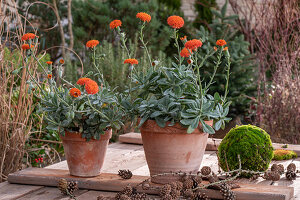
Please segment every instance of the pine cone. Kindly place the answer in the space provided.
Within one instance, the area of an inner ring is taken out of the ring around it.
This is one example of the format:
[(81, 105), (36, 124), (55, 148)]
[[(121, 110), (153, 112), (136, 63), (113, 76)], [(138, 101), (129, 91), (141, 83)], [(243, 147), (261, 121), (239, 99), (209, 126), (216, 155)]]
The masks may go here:
[(183, 191), (183, 195), (184, 197), (190, 199), (188, 198), (193, 198), (194, 194), (192, 190), (193, 189), (187, 189)]
[(205, 166), (201, 168), (201, 171), (202, 175), (206, 176), (210, 175), (211, 171), (211, 168), (209, 166)]
[(202, 182), (202, 178), (200, 176), (196, 176), (192, 179), (195, 181), (199, 184)]
[(121, 194), (118, 200), (131, 200), (131, 199), (128, 195), (124, 194)]
[(230, 186), (226, 183), (222, 183), (220, 186), (220, 192), (222, 193), (223, 197), (224, 200), (235, 200), (236, 198), (236, 196), (234, 192), (232, 191)]
[(124, 179), (130, 179), (132, 176), (132, 172), (129, 170), (119, 170), (118, 173), (119, 176)]
[(169, 194), (165, 195), (160, 198), (163, 200), (172, 200), (172, 196)]
[(185, 173), (182, 175), (181, 176), (180, 181), (183, 182), (189, 178), (189, 176)]
[(281, 175), (282, 174), (284, 173), (284, 166), (282, 164), (278, 164), (278, 171)]
[(277, 164), (273, 164), (271, 167), (271, 171), (278, 171), (279, 168)]
[(183, 189), (183, 183), (179, 181), (174, 182), (176, 183), (177, 187), (176, 189), (180, 191)]
[(76, 190), (78, 190), (78, 183), (73, 181), (69, 182), (68, 183), (67, 190), (68, 194), (73, 195)]
[(196, 193), (195, 193), (192, 199), (195, 200), (209, 200), (208, 196), (204, 193), (198, 192)]
[(128, 196), (132, 195), (133, 191), (133, 188), (132, 187), (128, 185), (129, 186), (127, 186), (120, 192), (123, 194), (127, 195)]
[(67, 191), (68, 183), (66, 179), (59, 179), (58, 183), (58, 187), (62, 194), (67, 195)]
[(287, 167), (287, 171), (294, 171), (295, 173), (296, 169), (296, 165), (294, 163), (290, 163)]
[(147, 198), (147, 197), (146, 193), (135, 193), (137, 194), (133, 194), (131, 197), (131, 200), (146, 200)]
[(187, 178), (187, 180), (183, 182), (183, 188), (186, 189), (192, 189), (194, 182), (190, 177), (188, 180)]
[(166, 184), (164, 185), (160, 188), (159, 195), (161, 197), (166, 196), (164, 195), (170, 194), (170, 193), (172, 189), (170, 184)]
[(276, 181), (280, 180), (280, 173), (277, 171), (269, 171), (265, 172), (265, 173), (263, 177), (264, 179), (269, 180)]
[(288, 170), (285, 175), (286, 177), (286, 179), (291, 180), (295, 180), (297, 175), (296, 175), (295, 171), (291, 170)]
[(174, 190), (172, 189), (170, 193), (171, 197), (174, 199), (178, 199), (180, 196), (181, 192), (178, 190)]

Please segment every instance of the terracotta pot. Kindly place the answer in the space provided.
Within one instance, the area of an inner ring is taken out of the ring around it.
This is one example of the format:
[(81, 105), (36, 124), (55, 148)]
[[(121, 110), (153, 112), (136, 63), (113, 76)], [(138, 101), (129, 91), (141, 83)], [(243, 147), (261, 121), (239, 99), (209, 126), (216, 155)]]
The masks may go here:
[(84, 177), (93, 177), (99, 175), (104, 162), (106, 152), (109, 141), (112, 135), (112, 130), (110, 129), (105, 132), (105, 134), (100, 136), (100, 140), (96, 140), (92, 139), (90, 141), (86, 141), (86, 139), (82, 138), (80, 133), (70, 132), (65, 131), (65, 136), (60, 136), (63, 142), (64, 150), (67, 161), (68, 166), (70, 173), (70, 175)]
[[(154, 120), (148, 120), (142, 125), (140, 129), (142, 137), (143, 145), (147, 162), (151, 175), (166, 173), (171, 171), (174, 172), (182, 171), (183, 172), (191, 172), (195, 173), (199, 170), (205, 150), (207, 142), (208, 137), (208, 133), (203, 133), (201, 128), (196, 129), (193, 133), (187, 135), (187, 129), (183, 127), (178, 123), (173, 126), (167, 126), (163, 128), (159, 127)], [(152, 178), (152, 182), (164, 184), (178, 179), (178, 176), (159, 176)], [(207, 124), (212, 126), (213, 121), (206, 121)]]

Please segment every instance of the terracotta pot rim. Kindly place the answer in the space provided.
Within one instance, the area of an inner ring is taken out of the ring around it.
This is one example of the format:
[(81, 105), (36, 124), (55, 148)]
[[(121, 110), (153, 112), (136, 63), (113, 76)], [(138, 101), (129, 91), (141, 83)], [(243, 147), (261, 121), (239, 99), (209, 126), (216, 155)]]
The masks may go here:
[(111, 128), (107, 130), (106, 129), (105, 134), (100, 134), (100, 139), (98, 140), (92, 138), (88, 141), (86, 141), (86, 138), (82, 138), (82, 133), (74, 131), (69, 131), (65, 130), (65, 136), (62, 136), (60, 133), (60, 138), (63, 140), (69, 140), (81, 142), (97, 142), (103, 140), (107, 140), (111, 138), (112, 136), (112, 130)]
[[(158, 134), (187, 134), (185, 135), (196, 134), (204, 134), (201, 123), (200, 121), (198, 128), (194, 130), (195, 131), (189, 134), (187, 132), (187, 130), (188, 128), (183, 127), (179, 122), (176, 123), (172, 126), (168, 126), (169, 123), (171, 123), (171, 122), (167, 122), (166, 126), (162, 128), (163, 127), (158, 126), (155, 120), (148, 119), (150, 120), (145, 121), (143, 125), (140, 128), (141, 131), (147, 131)], [(204, 122), (211, 126), (213, 125), (213, 120), (208, 120), (210, 121), (205, 120)], [(141, 117), (137, 120), (140, 121)]]

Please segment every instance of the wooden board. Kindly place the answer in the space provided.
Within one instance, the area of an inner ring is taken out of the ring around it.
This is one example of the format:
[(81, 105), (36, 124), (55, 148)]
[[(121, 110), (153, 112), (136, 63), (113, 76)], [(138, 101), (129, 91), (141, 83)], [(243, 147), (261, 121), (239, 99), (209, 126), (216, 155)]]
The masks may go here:
[[(77, 181), (80, 189), (88, 189), (106, 191), (115, 191), (113, 192), (121, 191), (127, 184), (135, 185), (148, 178), (147, 176), (134, 176), (128, 180), (123, 180), (117, 174), (104, 173), (99, 176), (91, 178), (86, 178), (74, 177), (69, 175), (68, 170), (62, 170), (42, 168), (28, 168), (28, 169), (11, 174), (8, 177), (8, 182), (13, 183), (49, 186), (57, 186), (57, 182), (60, 178), (64, 178), (70, 180)], [(291, 187), (282, 186), (260, 185), (244, 183), (240, 183), (241, 188), (235, 189), (234, 190), (237, 196), (237, 199), (254, 200), (260, 199), (269, 200), (289, 200), (293, 198), (294, 194), (294, 189)], [(220, 192), (214, 190), (206, 189), (203, 191), (211, 198), (222, 199)], [(147, 190), (146, 193), (151, 194), (157, 194), (157, 190)]]
[[(119, 142), (133, 144), (142, 144), (142, 140), (141, 135), (142, 134), (138, 133), (130, 132), (132, 133), (127, 133), (119, 136)], [(222, 140), (223, 139), (220, 139), (208, 138), (206, 149), (206, 151), (216, 151)], [(300, 155), (300, 145), (296, 145), (288, 144), (287, 150), (292, 150), (296, 152), (299, 157)], [(286, 144), (274, 143), (273, 144), (274, 149), (286, 149), (282, 147)]]
[(5, 183), (7, 184), (3, 184), (1, 188), (0, 189), (0, 199), (3, 200), (7, 200), (16, 199), (26, 195), (27, 194), (32, 193), (30, 192), (36, 191), (44, 187), (42, 186), (37, 186), (29, 185), (25, 186), (17, 184), (10, 184), (6, 182)]

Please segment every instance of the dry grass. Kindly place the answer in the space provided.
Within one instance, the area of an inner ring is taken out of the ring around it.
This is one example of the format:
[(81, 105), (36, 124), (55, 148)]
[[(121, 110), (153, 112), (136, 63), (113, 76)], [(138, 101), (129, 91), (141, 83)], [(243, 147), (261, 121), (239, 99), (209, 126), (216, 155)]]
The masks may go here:
[[(8, 4), (1, 1), (1, 7), (0, 18), (1, 22), (0, 29), (1, 42), (0, 63), (0, 138), (0, 182), (6, 180), (8, 174), (22, 168), (22, 161), (24, 153), (24, 146), (27, 138), (28, 138), (32, 124), (30, 116), (33, 109), (33, 95), (28, 93), (28, 85), (26, 82), (29, 76), (25, 68), (22, 68), (18, 74), (13, 74), (12, 72), (24, 65), (24, 53), (20, 48), (20, 44), (22, 44), (21, 37), (25, 31), (23, 24), (24, 18), (17, 13), (16, 5), (13, 1)], [(4, 46), (11, 51), (20, 52), (19, 56), (15, 57), (15, 59), (5, 57), (5, 50)], [(30, 67), (31, 73), (35, 74), (38, 65), (32, 60), (30, 60)], [(7, 29), (7, 27), (11, 27), (12, 29)]]
[(251, 43), (251, 50), (256, 53), (257, 60), (259, 64), (258, 95), (257, 102), (256, 123), (266, 130), (272, 137), (274, 141), (293, 143), (300, 143), (300, 97), (300, 50), (299, 46), (300, 40), (300, 6), (298, 0), (291, 0), (287, 1), (281, 0), (264, 1), (252, 0), (229, 0), (235, 12), (245, 20), (240, 20), (241, 29)]

